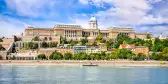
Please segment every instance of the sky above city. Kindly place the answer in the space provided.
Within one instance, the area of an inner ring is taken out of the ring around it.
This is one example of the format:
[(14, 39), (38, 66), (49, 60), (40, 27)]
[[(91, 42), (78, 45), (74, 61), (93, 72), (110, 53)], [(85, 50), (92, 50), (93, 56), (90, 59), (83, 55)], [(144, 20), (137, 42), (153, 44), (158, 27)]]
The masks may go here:
[(168, 0), (0, 0), (0, 37), (5, 36), (5, 37), (9, 37), (15, 34), (18, 35), (23, 32), (29, 26), (31, 26), (41, 28), (52, 28), (57, 24), (75, 24), (80, 25), (85, 28), (88, 28), (88, 22), (91, 16), (95, 16), (97, 18), (100, 30), (101, 29), (106, 29), (110, 27), (129, 27), (133, 28), (138, 32), (152, 32), (154, 36), (162, 33), (163, 35), (168, 36)]

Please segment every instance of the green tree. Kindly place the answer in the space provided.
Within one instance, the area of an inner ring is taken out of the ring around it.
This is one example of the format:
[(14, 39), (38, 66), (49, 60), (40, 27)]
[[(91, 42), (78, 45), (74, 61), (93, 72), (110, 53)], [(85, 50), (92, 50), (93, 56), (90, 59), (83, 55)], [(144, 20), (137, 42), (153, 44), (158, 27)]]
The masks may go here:
[(147, 34), (147, 39), (151, 39), (151, 37), (152, 39), (151, 34)]
[(57, 52), (53, 52), (50, 57), (50, 59), (56, 60), (60, 60), (63, 59), (63, 55), (61, 53)]
[(121, 59), (125, 59), (129, 58), (134, 54), (128, 49), (120, 49), (119, 51), (118, 49), (117, 56)]
[(97, 39), (100, 43), (101, 40), (103, 40), (103, 36), (104, 35), (100, 34), (98, 36), (97, 34), (96, 41)]
[(155, 38), (154, 44), (154, 48), (153, 48), (155, 52), (157, 52), (161, 51), (161, 46), (162, 46), (161, 42), (159, 38)]
[(43, 60), (47, 58), (45, 55), (46, 54), (39, 54), (37, 57), (38, 59)]
[(100, 60), (101, 58), (100, 54), (98, 53), (93, 54), (95, 55), (95, 60)]
[(72, 59), (72, 56), (74, 56), (70, 53), (65, 53), (64, 55), (64, 59), (67, 60)]
[(2, 45), (1, 43), (0, 45), (0, 51), (5, 51), (6, 50)]
[(50, 47), (57, 47), (58, 43), (56, 42), (51, 42), (50, 45)]
[(146, 59), (146, 55), (142, 53), (138, 53), (137, 57), (138, 55), (138, 60), (145, 60)]
[(95, 55), (96, 54), (92, 53), (89, 55), (91, 60), (95, 60)]
[(168, 56), (168, 47), (165, 47), (162, 52), (163, 56)]
[(149, 50), (152, 50), (153, 44), (152, 45), (152, 40), (148, 40), (144, 42), (143, 46), (145, 46), (149, 48)]
[(24, 49), (28, 50), (29, 48), (29, 47), (28, 43), (24, 43)]
[(117, 52), (113, 52), (109, 54), (108, 60), (111, 59), (118, 59), (120, 57), (117, 56)]
[(100, 54), (100, 58), (101, 60), (105, 60), (107, 55), (106, 54), (105, 52), (101, 52)]
[(16, 58), (16, 56), (14, 54), (12, 58), (11, 56), (11, 60), (15, 60)]
[(118, 48), (121, 43), (122, 45), (123, 41), (124, 41), (128, 43), (128, 44), (132, 43), (132, 39), (127, 35), (123, 34), (119, 34), (116, 39), (116, 48)]
[(19, 41), (23, 40), (21, 38), (14, 35), (14, 42)]
[(86, 60), (87, 58), (87, 54), (85, 53), (81, 53), (79, 54), (80, 56), (80, 60)]
[(62, 45), (67, 44), (68, 43), (66, 39), (67, 38), (65, 38), (61, 36), (60, 39), (61, 46)]
[(75, 60), (84, 60), (89, 59), (87, 54), (82, 52), (75, 54), (74, 57)]
[(112, 48), (113, 42), (109, 40), (108, 39), (105, 43), (105, 44), (108, 49)]
[(97, 46), (97, 42), (95, 42), (91, 45), (93, 46)]
[(37, 36), (33, 38), (32, 41), (40, 41), (40, 40), (39, 36)]
[(84, 38), (83, 39), (82, 37), (81, 42), (84, 47), (88, 41), (86, 37)]
[(129, 42), (128, 41), (132, 39), (127, 35), (123, 34), (119, 34), (117, 37), (117, 42), (121, 44), (123, 43), (123, 41)]
[(70, 46), (74, 46), (79, 42), (77, 41), (73, 41), (72, 38), (69, 42)]
[(42, 46), (43, 48), (47, 48), (48, 46), (49, 45), (45, 42), (42, 42)]
[(37, 49), (38, 47), (38, 43), (28, 42), (28, 45), (29, 49)]
[(2, 38), (0, 38), (0, 42), (3, 42)]

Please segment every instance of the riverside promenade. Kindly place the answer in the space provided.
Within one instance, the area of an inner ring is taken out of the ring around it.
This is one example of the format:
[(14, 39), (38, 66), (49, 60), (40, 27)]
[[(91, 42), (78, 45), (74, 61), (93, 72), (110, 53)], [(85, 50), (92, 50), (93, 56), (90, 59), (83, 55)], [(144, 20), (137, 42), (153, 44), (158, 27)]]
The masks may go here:
[(110, 60), (112, 61), (101, 60), (95, 61), (97, 60), (0, 60), (0, 66), (7, 65), (20, 65), (20, 66), (24, 65), (27, 66), (25, 65), (31, 66), (42, 65), (46, 66), (44, 65), (48, 66), (46, 65), (57, 66), (81, 66), (85, 64), (91, 64), (89, 63), (96, 64), (99, 66), (115, 66), (113, 67), (118, 66), (135, 66), (144, 67), (142, 66), (147, 67), (168, 67), (168, 61), (138, 61), (122, 60)]

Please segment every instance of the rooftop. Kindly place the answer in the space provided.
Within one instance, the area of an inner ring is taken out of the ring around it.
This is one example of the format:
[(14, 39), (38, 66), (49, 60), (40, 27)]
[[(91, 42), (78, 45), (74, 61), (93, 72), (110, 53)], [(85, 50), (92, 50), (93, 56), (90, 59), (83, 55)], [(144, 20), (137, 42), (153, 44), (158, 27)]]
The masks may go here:
[(115, 30), (119, 29), (123, 29), (127, 30), (130, 29), (128, 30), (133, 30), (133, 28), (127, 28), (115, 27), (111, 27), (107, 29), (117, 29)]
[(57, 27), (70, 27), (77, 28), (81, 28), (81, 26), (79, 25), (68, 25), (58, 24), (54, 26)]

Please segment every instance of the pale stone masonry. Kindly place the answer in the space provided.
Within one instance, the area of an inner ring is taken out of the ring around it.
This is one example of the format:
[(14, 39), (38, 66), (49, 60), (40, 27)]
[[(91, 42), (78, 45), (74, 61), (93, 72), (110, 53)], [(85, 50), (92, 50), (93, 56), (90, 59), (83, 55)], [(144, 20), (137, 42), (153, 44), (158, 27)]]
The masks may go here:
[(87, 40), (92, 40), (96, 38), (97, 36), (97, 35), (101, 34), (103, 35), (105, 39), (114, 39), (116, 38), (118, 34), (125, 34), (131, 37), (132, 38), (137, 38), (146, 39), (148, 33), (136, 33), (134, 29), (132, 28), (124, 28), (112, 27), (105, 30), (100, 30), (98, 27), (98, 22), (94, 16), (89, 20), (89, 28), (84, 28), (79, 25), (62, 25), (60, 24), (56, 25), (52, 28), (40, 28), (30, 27), (26, 28), (24, 32), (22, 37), (23, 41), (29, 41), (36, 36), (38, 36), (43, 40), (45, 38), (50, 39), (48, 38), (52, 38), (52, 41), (57, 41), (59, 44), (61, 35), (62, 37), (66, 37), (68, 39), (79, 40), (84, 37), (86, 37), (89, 39)]

